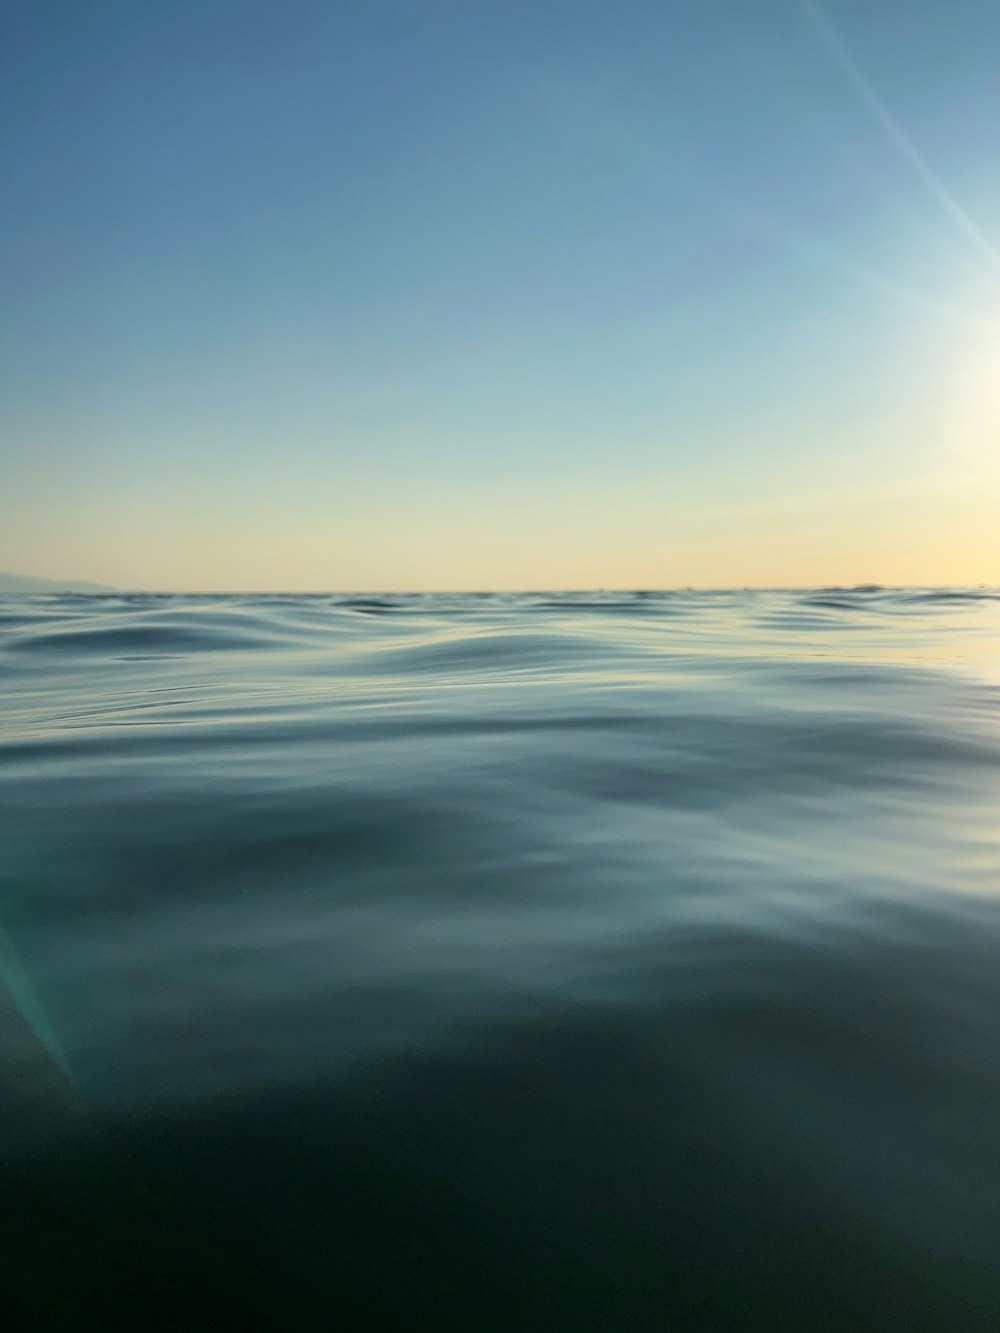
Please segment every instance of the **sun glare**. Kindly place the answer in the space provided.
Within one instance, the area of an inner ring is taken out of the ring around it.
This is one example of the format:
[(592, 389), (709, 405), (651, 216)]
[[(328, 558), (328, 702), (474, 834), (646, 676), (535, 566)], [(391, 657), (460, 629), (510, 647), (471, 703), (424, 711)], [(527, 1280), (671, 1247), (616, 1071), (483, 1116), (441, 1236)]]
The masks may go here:
[(1000, 478), (1000, 320), (996, 328), (970, 341), (957, 357), (947, 388), (944, 426), (945, 442), (952, 457), (957, 463), (987, 470)]

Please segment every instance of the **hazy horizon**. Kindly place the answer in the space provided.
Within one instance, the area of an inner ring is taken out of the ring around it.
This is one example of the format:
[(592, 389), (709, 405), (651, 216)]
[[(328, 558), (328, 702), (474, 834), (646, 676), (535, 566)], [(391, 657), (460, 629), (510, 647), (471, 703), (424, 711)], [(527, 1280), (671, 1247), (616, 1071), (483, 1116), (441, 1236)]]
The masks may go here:
[(553, 0), (530, 7), (466, 4), (319, 6), (309, 0), (82, 6), (15, 3), (4, 17), (7, 195), (0, 231), (8, 261), (0, 426), (6, 449), (0, 500), (0, 566), (40, 576), (167, 591), (739, 587), (1000, 584), (1000, 202), (993, 129), (1000, 115), (994, 57), (1000, 12), (982, 0), (923, 6), (862, 0), (595, 4)]
[(19, 582), (52, 586), (38, 589), (40, 594), (63, 587), (69, 592), (86, 591), (98, 596), (121, 594), (235, 596), (243, 595), (364, 596), (460, 595), (479, 596), (544, 593), (557, 595), (630, 593), (643, 594), (718, 592), (792, 592), (837, 591), (859, 593), (914, 589), (944, 591), (950, 588), (994, 589), (996, 585), (980, 581), (961, 584), (885, 584), (870, 580), (852, 584), (747, 584), (595, 585), (560, 586), (540, 584), (535, 585), (486, 588), (459, 584), (447, 587), (357, 586), (294, 587), (281, 585), (250, 587), (166, 587), (131, 584), (106, 585), (87, 580), (46, 578), (0, 571), (0, 595), (18, 595), (22, 591), (9, 585)]

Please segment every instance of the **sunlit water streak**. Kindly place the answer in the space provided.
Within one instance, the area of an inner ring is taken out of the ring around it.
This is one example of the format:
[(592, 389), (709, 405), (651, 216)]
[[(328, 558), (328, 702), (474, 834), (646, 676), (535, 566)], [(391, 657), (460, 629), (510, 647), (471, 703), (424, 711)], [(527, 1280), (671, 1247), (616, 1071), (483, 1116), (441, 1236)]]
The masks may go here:
[(271, 1329), (994, 1329), (1000, 1326), (1000, 1041), (1000, 594), (990, 589), (873, 589), (757, 592), (53, 597), (0, 601), (0, 828), (3, 838), (0, 1028), (4, 1244), (19, 1282), (17, 1328), (71, 1327), (82, 1302), (102, 1327), (213, 1327), (223, 1319)]

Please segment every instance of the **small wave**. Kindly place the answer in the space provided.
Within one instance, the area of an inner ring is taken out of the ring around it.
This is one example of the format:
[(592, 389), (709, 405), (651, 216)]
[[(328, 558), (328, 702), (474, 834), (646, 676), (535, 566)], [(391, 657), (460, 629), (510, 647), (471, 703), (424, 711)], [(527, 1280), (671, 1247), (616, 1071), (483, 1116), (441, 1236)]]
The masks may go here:
[(798, 605), (822, 609), (840, 610), (851, 612), (869, 609), (865, 602), (845, 596), (830, 595), (817, 595), (801, 598)]
[(906, 602), (917, 605), (942, 605), (968, 603), (993, 602), (1000, 601), (1000, 590), (988, 588), (981, 589), (933, 589), (908, 591), (902, 595)]
[(39, 653), (75, 656), (80, 654), (109, 657), (146, 655), (152, 651), (158, 656), (221, 651), (267, 646), (269, 640), (209, 626), (141, 625), (123, 625), (104, 628), (78, 628), (40, 632), (23, 636), (11, 642), (8, 647), (18, 653)]
[(824, 594), (828, 593), (835, 594), (843, 593), (852, 594), (878, 594), (887, 591), (884, 585), (873, 583), (846, 586), (832, 585), (818, 589), (819, 593)]
[(480, 630), (466, 633), (461, 636), (443, 635), (428, 639), (406, 639), (371, 645), (363, 660), (374, 672), (407, 675), (439, 674), (449, 677), (457, 674), (544, 671), (561, 672), (582, 664), (608, 660), (610, 646), (599, 638), (580, 634), (522, 630), (506, 630)]
[(350, 598), (336, 603), (340, 608), (372, 614), (380, 614), (406, 608), (398, 602), (384, 599), (366, 598)]

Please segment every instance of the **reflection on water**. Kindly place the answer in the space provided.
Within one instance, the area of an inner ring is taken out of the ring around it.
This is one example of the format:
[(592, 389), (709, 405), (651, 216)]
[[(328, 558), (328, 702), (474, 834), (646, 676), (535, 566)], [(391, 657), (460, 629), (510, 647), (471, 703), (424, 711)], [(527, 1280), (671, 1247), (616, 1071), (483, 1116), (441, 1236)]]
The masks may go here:
[(1000, 1123), (1000, 594), (987, 590), (870, 590), (775, 592), (320, 596), (122, 596), (0, 601), (0, 831), (4, 845), (0, 972), (2, 1235), (16, 1328), (121, 1327), (213, 1327), (225, 1320), (263, 1329), (993, 1330), (1000, 1326), (998, 1127)]

